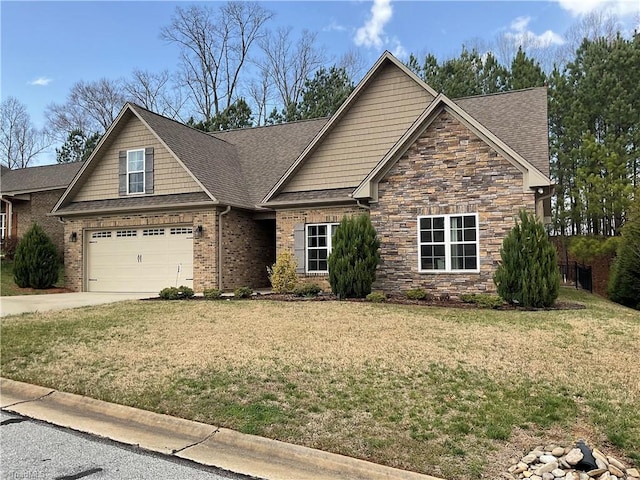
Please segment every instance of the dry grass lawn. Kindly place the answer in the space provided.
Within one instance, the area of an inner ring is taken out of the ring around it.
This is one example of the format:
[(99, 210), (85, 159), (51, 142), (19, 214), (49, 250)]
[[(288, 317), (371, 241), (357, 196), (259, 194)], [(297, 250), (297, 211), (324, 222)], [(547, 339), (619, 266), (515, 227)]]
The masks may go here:
[(137, 302), (7, 318), (2, 321), (2, 376), (187, 418), (452, 479), (494, 478), (508, 466), (508, 459), (536, 445), (585, 439), (637, 465), (640, 461), (640, 314), (587, 294), (563, 289), (563, 300), (585, 302), (586, 310), (535, 312), (474, 310), (336, 302), (307, 302), (285, 303), (262, 301)]

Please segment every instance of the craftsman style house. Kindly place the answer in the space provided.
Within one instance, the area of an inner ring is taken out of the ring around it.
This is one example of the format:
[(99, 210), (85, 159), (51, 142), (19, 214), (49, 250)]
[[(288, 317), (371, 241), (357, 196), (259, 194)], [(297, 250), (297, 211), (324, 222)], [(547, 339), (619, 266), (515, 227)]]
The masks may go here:
[(381, 241), (381, 262), (375, 287), (393, 293), (415, 287), (454, 294), (493, 290), (492, 275), (498, 262), (501, 243), (522, 207), (543, 218), (548, 211), (550, 192), (546, 97), (544, 87), (454, 100), (434, 91), (388, 52), (380, 58), (332, 118), (206, 134), (132, 104), (126, 105), (51, 212), (64, 223), (66, 279), (73, 290), (156, 292), (166, 286), (186, 284), (196, 289), (268, 286), (266, 267), (274, 262), (277, 253), (288, 249), (296, 255), (300, 279), (325, 283), (333, 230), (344, 215), (369, 214)]

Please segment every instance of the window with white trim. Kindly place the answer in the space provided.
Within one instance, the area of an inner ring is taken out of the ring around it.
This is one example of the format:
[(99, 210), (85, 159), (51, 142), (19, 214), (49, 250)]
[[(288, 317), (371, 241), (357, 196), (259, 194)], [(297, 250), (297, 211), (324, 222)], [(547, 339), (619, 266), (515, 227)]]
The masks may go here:
[(140, 149), (138, 150), (131, 150), (127, 151), (127, 193), (130, 194), (145, 193), (145, 149)]
[(322, 224), (306, 224), (306, 269), (307, 273), (328, 273), (328, 258), (332, 248), (332, 237), (339, 224), (335, 223), (326, 223)]
[(472, 214), (425, 216), (418, 217), (418, 240), (419, 272), (479, 272), (479, 237), (478, 214)]
[(6, 213), (1, 213), (0, 216), (0, 239), (4, 240), (6, 235), (7, 225), (6, 217)]

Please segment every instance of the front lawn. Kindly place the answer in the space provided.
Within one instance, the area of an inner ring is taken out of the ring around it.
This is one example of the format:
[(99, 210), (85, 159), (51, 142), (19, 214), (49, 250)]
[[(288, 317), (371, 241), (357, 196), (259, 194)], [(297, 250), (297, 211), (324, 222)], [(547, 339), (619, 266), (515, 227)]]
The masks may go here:
[(11, 260), (2, 259), (0, 262), (0, 296), (7, 296), (56, 293), (64, 289), (65, 280), (64, 277), (64, 267), (61, 265), (58, 280), (52, 289), (44, 289), (22, 288), (18, 287), (14, 282), (13, 267), (13, 261)]
[(536, 446), (556, 442), (567, 444), (582, 437), (631, 463), (640, 463), (640, 313), (573, 289), (563, 289), (561, 300), (584, 302), (588, 309), (538, 312), (475, 310), (344, 302), (200, 301), (155, 302), (145, 301), (4, 318), (2, 324), (2, 376), (199, 421), (451, 479), (495, 478), (509, 466), (509, 460)]

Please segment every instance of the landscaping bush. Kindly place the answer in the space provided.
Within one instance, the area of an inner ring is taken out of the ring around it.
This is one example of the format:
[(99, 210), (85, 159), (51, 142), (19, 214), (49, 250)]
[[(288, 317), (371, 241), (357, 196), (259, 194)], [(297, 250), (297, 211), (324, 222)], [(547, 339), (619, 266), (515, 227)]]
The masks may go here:
[(245, 286), (244, 287), (240, 287), (234, 290), (234, 297), (237, 298), (249, 298), (253, 294), (253, 290), (249, 287)]
[(276, 263), (271, 267), (267, 267), (268, 275), (272, 288), (273, 292), (278, 293), (288, 293), (293, 292), (297, 285), (296, 262), (294, 255), (288, 251), (284, 251), (277, 256)]
[(366, 296), (366, 300), (373, 303), (381, 303), (386, 301), (386, 295), (382, 292), (372, 292)]
[(220, 299), (222, 296), (222, 291), (218, 289), (212, 288), (208, 289), (204, 289), (203, 293), (203, 297), (206, 299), (213, 300)]
[(3, 256), (6, 260), (13, 260), (15, 255), (16, 250), (19, 240), (17, 237), (11, 237), (9, 238), (5, 238), (2, 242), (1, 252)]
[(337, 229), (332, 239), (332, 251), (328, 258), (329, 274), (329, 280), (333, 293), (340, 298), (363, 298), (370, 293), (375, 277), (375, 271), (380, 259), (379, 248), (380, 244), (373, 226), (368, 215), (363, 214), (357, 217), (344, 217)]
[(17, 285), (22, 288), (29, 287), (37, 289), (44, 289), (52, 287), (56, 283), (59, 274), (60, 260), (57, 249), (51, 240), (39, 225), (33, 224), (18, 244), (15, 251), (13, 268), (14, 274), (14, 280)]
[(405, 294), (406, 298), (410, 299), (411, 300), (431, 300), (433, 299), (432, 295), (428, 294), (424, 289), (420, 288), (414, 288), (406, 291)]
[(501, 307), (504, 302), (502, 298), (496, 295), (484, 294), (464, 294), (460, 296), (460, 300), (465, 303), (471, 303), (476, 305), (481, 308), (485, 308), (496, 309)]
[(516, 224), (504, 240), (500, 252), (502, 260), (495, 273), (493, 278), (500, 296), (507, 302), (529, 308), (549, 307), (553, 304), (559, 293), (560, 278), (556, 250), (549, 240), (542, 223), (533, 215), (523, 210), (519, 213), (520, 223), (516, 219)]
[(305, 297), (314, 297), (318, 295), (322, 292), (322, 288), (318, 284), (312, 283), (303, 283), (299, 285), (294, 289), (294, 294), (298, 296)]
[(188, 299), (194, 297), (194, 291), (192, 288), (185, 286), (178, 287), (169, 287), (162, 289), (159, 293), (159, 298), (166, 300), (171, 300)]
[(635, 309), (640, 310), (640, 194), (635, 200), (626, 223), (623, 227), (616, 258), (613, 263), (607, 292), (610, 299), (615, 302)]

